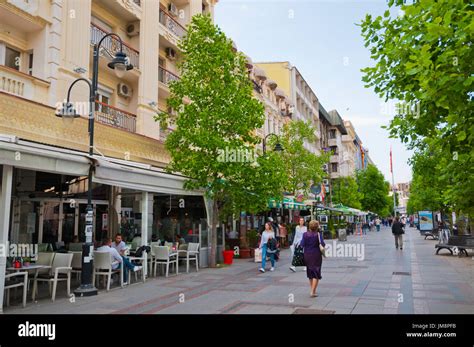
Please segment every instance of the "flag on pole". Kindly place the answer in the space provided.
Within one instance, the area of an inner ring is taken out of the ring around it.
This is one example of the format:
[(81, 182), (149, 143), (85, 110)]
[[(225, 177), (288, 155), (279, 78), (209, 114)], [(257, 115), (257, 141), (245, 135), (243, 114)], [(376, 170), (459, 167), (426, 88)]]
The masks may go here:
[(393, 173), (392, 157), (392, 147), (390, 147), (390, 172)]

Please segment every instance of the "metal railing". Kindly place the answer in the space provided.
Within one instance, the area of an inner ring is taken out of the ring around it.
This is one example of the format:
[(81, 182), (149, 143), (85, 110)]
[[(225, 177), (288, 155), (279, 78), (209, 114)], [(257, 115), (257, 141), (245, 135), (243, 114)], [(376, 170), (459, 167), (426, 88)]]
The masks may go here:
[(179, 80), (180, 79), (179, 76), (176, 75), (160, 66), (159, 68), (158, 77), (159, 81), (167, 85), (169, 85), (170, 82)]
[[(91, 23), (90, 28), (90, 41), (93, 45), (98, 43), (108, 32), (95, 24)], [(102, 43), (101, 47), (105, 48), (109, 53), (113, 55), (120, 50), (120, 42), (114, 37), (107, 37)], [(123, 43), (123, 52), (129, 57), (130, 61), (134, 68), (139, 68), (139, 52), (125, 43)]]
[(186, 35), (187, 31), (184, 27), (175, 20), (172, 16), (162, 9), (160, 9), (159, 18), (159, 22), (169, 30), (180, 39), (184, 37)]
[(99, 101), (96, 101), (95, 110), (95, 120), (103, 124), (109, 125), (118, 128), (131, 132), (136, 133), (136, 116), (133, 114), (128, 112)]

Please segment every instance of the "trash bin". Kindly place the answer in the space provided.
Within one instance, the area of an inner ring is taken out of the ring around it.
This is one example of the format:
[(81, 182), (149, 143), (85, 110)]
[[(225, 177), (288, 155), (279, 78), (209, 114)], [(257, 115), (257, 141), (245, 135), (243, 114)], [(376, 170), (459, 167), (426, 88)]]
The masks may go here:
[(341, 241), (347, 241), (347, 236), (346, 229), (338, 229), (338, 240)]

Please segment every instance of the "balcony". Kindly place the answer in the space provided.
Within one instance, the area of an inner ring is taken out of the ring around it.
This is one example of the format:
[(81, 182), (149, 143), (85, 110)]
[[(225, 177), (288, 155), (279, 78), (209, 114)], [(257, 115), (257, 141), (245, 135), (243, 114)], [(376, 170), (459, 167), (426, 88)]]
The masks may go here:
[(338, 146), (337, 139), (333, 138), (335, 139), (329, 139), (328, 141), (328, 145), (331, 147)]
[[(120, 42), (114, 37), (108, 37), (102, 42), (101, 47), (105, 49), (110, 55), (107, 59), (111, 59), (120, 49)], [(90, 41), (91, 45), (97, 44), (108, 32), (101, 28), (95, 24), (91, 23), (90, 30)], [(131, 47), (125, 43), (123, 43), (123, 52), (129, 57), (130, 61), (134, 68), (139, 68), (139, 51)]]
[(331, 172), (330, 174), (330, 178), (333, 179), (339, 178), (340, 177), (340, 173), (338, 172)]
[(347, 135), (342, 135), (342, 142), (353, 142), (353, 138), (351, 136)]
[(96, 2), (108, 12), (117, 17), (122, 19), (127, 22), (131, 22), (141, 20), (143, 11), (141, 7), (141, 3), (147, 0), (93, 0)]
[(159, 17), (159, 21), (167, 30), (167, 32), (169, 32), (173, 35), (174, 35), (176, 39), (180, 40), (181, 39), (186, 35), (187, 31), (183, 26), (172, 17), (169, 13), (162, 9), (160, 9)]
[(167, 86), (169, 86), (170, 82), (176, 81), (180, 79), (179, 76), (178, 76), (171, 72), (160, 66), (159, 69), (158, 77), (159, 81)]
[(107, 104), (97, 101), (96, 102), (96, 106), (95, 119), (99, 122), (107, 125), (134, 133), (136, 132), (136, 115), (130, 113)]
[(44, 104), (48, 104), (48, 95), (50, 83), (49, 82), (21, 72), (6, 66), (0, 65), (0, 90), (5, 92), (11, 94)]

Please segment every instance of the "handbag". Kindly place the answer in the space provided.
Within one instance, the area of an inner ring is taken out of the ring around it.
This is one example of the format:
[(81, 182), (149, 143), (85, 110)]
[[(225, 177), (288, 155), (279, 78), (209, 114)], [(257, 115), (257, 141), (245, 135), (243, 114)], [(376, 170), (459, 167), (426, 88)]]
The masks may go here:
[(321, 234), (322, 233), (318, 232), (319, 240), (319, 248), (321, 253), (323, 257), (326, 257), (325, 251), (325, 247), (322, 244), (322, 239)]
[(258, 248), (256, 248), (255, 251), (255, 257), (254, 261), (257, 263), (262, 262), (262, 250)]
[(294, 267), (301, 266), (305, 266), (304, 259), (303, 247), (302, 247), (298, 245), (294, 247), (294, 253), (292, 261), (292, 266), (296, 266)]

